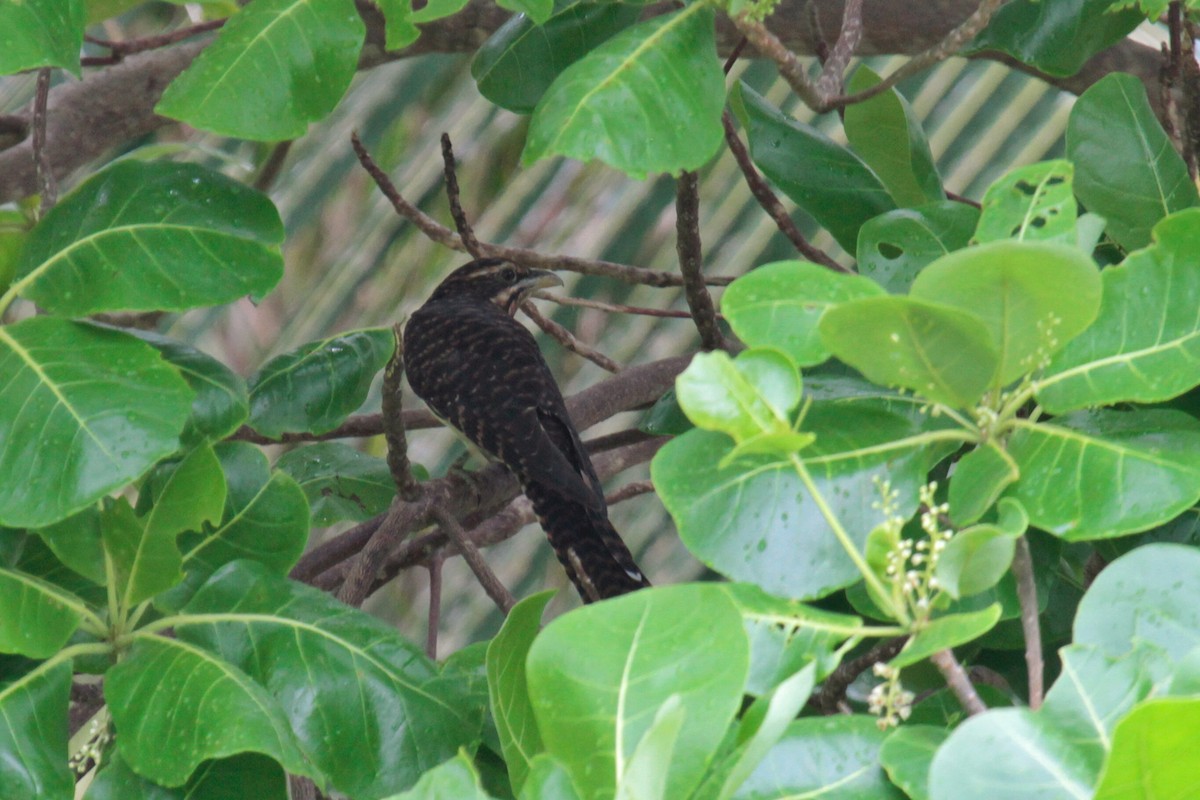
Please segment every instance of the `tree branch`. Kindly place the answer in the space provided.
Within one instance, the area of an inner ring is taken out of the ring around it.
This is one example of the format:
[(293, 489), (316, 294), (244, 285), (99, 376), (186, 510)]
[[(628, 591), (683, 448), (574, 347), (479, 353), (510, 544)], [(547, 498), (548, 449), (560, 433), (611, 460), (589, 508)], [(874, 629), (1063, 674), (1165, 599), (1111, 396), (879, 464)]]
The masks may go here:
[(969, 715), (979, 714), (985, 712), (987, 708), (979, 697), (963, 669), (955, 657), (952, 650), (946, 649), (933, 654), (930, 659), (942, 674), (951, 689)]
[(701, 338), (702, 347), (707, 350), (725, 349), (726, 345), (716, 318), (715, 306), (705, 285), (702, 268), (702, 249), (699, 227), (699, 205), (698, 178), (696, 172), (684, 171), (677, 180), (676, 191), (676, 246), (686, 298), (691, 314)]
[(1020, 536), (1017, 541), (1012, 566), (1016, 578), (1023, 633), (1026, 642), (1025, 655), (1027, 664), (1029, 691), (1029, 705), (1032, 710), (1036, 710), (1041, 706), (1044, 692), (1044, 665), (1039, 620), (1039, 606), (1032, 558), (1028, 542), (1025, 536)]

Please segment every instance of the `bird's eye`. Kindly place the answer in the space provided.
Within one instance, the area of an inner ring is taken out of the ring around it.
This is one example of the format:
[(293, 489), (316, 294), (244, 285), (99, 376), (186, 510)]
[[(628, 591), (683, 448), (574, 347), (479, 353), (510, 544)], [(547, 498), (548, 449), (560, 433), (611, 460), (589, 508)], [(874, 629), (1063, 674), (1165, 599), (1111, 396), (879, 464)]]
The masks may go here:
[(506, 282), (511, 283), (515, 281), (517, 277), (516, 270), (510, 267), (504, 269), (500, 274), (501, 278)]

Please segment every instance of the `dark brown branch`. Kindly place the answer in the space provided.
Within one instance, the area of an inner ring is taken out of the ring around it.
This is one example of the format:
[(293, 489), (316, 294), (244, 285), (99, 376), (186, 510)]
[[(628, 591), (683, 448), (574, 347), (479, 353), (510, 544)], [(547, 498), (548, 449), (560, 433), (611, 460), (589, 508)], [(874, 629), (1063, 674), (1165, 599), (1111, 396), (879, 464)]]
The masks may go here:
[(192, 37), (218, 29), (225, 24), (225, 19), (204, 22), (159, 35), (123, 41), (111, 41), (85, 36), (86, 41), (111, 51), (111, 57), (92, 57), (80, 59), (83, 67), (112, 65), (127, 56), (161, 48), (180, 42)]
[(699, 227), (699, 198), (697, 173), (684, 171), (677, 180), (676, 193), (676, 247), (687, 301), (692, 317), (700, 335), (703, 348), (707, 350), (725, 349), (725, 342), (716, 319), (715, 307), (704, 281), (702, 269), (702, 249)]
[(448, 133), (443, 132), (441, 136), (441, 144), (444, 166), (444, 175), (446, 186), (446, 191), (452, 218), (455, 223), (460, 239), (467, 252), (475, 258), (482, 258), (479, 242), (461, 204), (460, 191), (456, 173), (455, 162), (451, 141)]
[(435, 558), (428, 563), (429, 583), (429, 604), (426, 645), (425, 651), (428, 658), (432, 660), (437, 658), (437, 646), (441, 604), (442, 586), (442, 567), (445, 559)]
[[(534, 293), (534, 297), (567, 306), (590, 308), (607, 312), (675, 319), (691, 319), (690, 312), (665, 309), (658, 309), (617, 304), (583, 298), (578, 298), (551, 294), (544, 291)], [(722, 316), (718, 313), (717, 320), (723, 320)]]
[(34, 106), (32, 131), (33, 139), (33, 156), (40, 194), (40, 215), (44, 216), (57, 202), (57, 184), (46, 147), (47, 107), (51, 73), (51, 68), (38, 69)]
[(823, 60), (823, 67), (815, 88), (819, 94), (826, 97), (842, 94), (844, 84), (844, 73), (862, 38), (863, 29), (862, 10), (862, 0), (846, 0), (844, 8), (841, 28), (838, 39), (830, 51), (827, 59)]
[(281, 171), (294, 140), (288, 140), (277, 143), (273, 146), (267, 159), (263, 164), (253, 182), (255, 188), (263, 192), (268, 192), (274, 184)]
[(541, 329), (567, 349), (596, 364), (607, 371), (614, 374), (621, 371), (621, 366), (604, 354), (581, 342), (563, 326), (544, 316), (531, 301), (526, 301), (521, 304), (521, 310)]
[(826, 678), (820, 690), (813, 698), (817, 708), (822, 714), (829, 715), (839, 713), (848, 688), (860, 675), (869, 670), (877, 663), (887, 662), (898, 654), (908, 640), (907, 635), (880, 642), (865, 653), (851, 660), (843, 662)]
[(654, 492), (654, 487), (652, 482), (648, 480), (630, 482), (605, 496), (607, 505), (615, 505), (637, 496)]
[(381, 395), (384, 432), (387, 448), (387, 463), (400, 497), (407, 501), (415, 501), (420, 495), (421, 489), (411, 470), (411, 466), (408, 456), (404, 422), (401, 410), (401, 381), (404, 369), (403, 355), (404, 351), (402, 327), (399, 322), (393, 326), (395, 347), (394, 352), (385, 368)]
[(726, 142), (745, 178), (753, 196), (776, 224), (779, 229), (805, 258), (839, 272), (852, 272), (822, 251), (810, 244), (793, 222), (783, 205), (762, 177), (755, 166), (746, 147), (738, 136), (734, 126), (732, 115), (727, 109), (722, 116)]
[(946, 649), (933, 654), (930, 659), (939, 670), (964, 709), (970, 715), (979, 714), (985, 712), (987, 708), (978, 695), (963, 669), (955, 657), (952, 650)]
[(434, 508), (434, 515), (438, 522), (441, 530), (464, 559), (488, 595), (506, 616), (516, 602), (512, 595), (491, 569), (477, 547), (453, 515), (441, 508)]
[(1029, 690), (1028, 704), (1032, 710), (1037, 710), (1041, 705), (1044, 693), (1044, 665), (1039, 620), (1039, 607), (1033, 562), (1028, 542), (1025, 536), (1020, 536), (1017, 541), (1012, 566), (1017, 585), (1021, 622), (1026, 645), (1025, 654), (1027, 666)]

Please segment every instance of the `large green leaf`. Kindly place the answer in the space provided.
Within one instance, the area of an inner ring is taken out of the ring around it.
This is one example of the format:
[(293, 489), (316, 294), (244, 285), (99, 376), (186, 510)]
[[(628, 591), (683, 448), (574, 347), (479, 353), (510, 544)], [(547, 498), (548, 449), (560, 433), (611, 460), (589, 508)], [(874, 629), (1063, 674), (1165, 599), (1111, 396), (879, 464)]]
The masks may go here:
[(106, 672), (105, 697), (120, 735), (118, 744), (123, 759), (142, 776), (171, 787), (184, 783), (202, 761), (248, 751), (263, 753), (279, 761), (287, 771), (323, 780), (323, 775), (304, 755), (280, 703), (242, 670), (206, 650), (179, 639), (139, 635), (121, 661)]
[(249, 416), (249, 403), (246, 384), (243, 378), (212, 357), (185, 344), (151, 333), (138, 331), (134, 334), (155, 347), (166, 361), (176, 367), (196, 394), (189, 419), (182, 435), (183, 441), (190, 444), (202, 440), (217, 441), (234, 432)]
[(928, 800), (928, 775), (933, 758), (940, 745), (948, 738), (950, 731), (937, 726), (909, 723), (893, 731), (885, 740), (880, 750), (879, 759), (892, 782), (901, 788), (913, 800)]
[(734, 800), (772, 800), (776, 798), (820, 798), (824, 800), (901, 800), (903, 794), (889, 782), (879, 763), (879, 751), (886, 734), (877, 727), (875, 718), (862, 715), (803, 718), (791, 723), (781, 741), (774, 746), (750, 776), (733, 795)]
[(970, 52), (1000, 50), (1046, 74), (1063, 77), (1075, 74), (1091, 56), (1121, 40), (1145, 18), (1137, 9), (1112, 10), (1112, 0), (1054, 0), (1048, 3), (1037, 0), (1014, 0), (998, 9), (983, 32), (978, 35), (970, 47)]
[(1111, 657), (1119, 657), (1132, 651), (1139, 642), (1157, 646), (1173, 659), (1181, 659), (1200, 643), (1200, 551), (1189, 546), (1174, 544), (1148, 544), (1121, 557), (1106, 567), (1089, 588), (1079, 606), (1074, 623), (1075, 644), (1095, 646)]
[(0, 74), (5, 75), (39, 67), (63, 67), (78, 76), (80, 72), (80, 54), (87, 17), (84, 0), (21, 0), (17, 2), (0, 2)]
[(38, 317), (0, 328), (0, 474), (22, 477), (0, 483), (0, 525), (39, 527), (58, 521), (138, 477), (160, 458), (175, 450), (191, 404), (192, 392), (175, 370), (163, 362), (150, 346), (120, 332), (48, 317)]
[(1092, 412), (1076, 412), (1039, 425), (1020, 420), (1007, 448), (1020, 469), (1020, 479), (1007, 491), (1027, 509), (1032, 524), (1070, 541), (1112, 537), (1147, 529), (1174, 517), (1200, 499), (1200, 422), (1182, 412), (1170, 410), (1148, 410), (1125, 412), (1103, 410)]
[(97, 585), (104, 585), (106, 580), (99, 505), (89, 505), (79, 512), (57, 523), (37, 530), (38, 534), (59, 561), (72, 570)]
[(411, 787), (421, 775), (479, 738), (483, 708), (465, 708), (466, 689), (460, 680), (439, 676), (435, 666), (391, 627), (316, 590), (275, 575), (261, 564), (241, 560), (221, 570), (195, 595), (174, 627), (178, 638), (206, 650), (263, 685), (281, 707), (311, 766), (327, 776), (335, 789), (351, 796), (383, 796)]
[(854, 252), (860, 227), (868, 220), (894, 208), (895, 204), (879, 177), (854, 153), (834, 142), (820, 132), (785, 115), (743, 83), (734, 88), (731, 101), (747, 131), (749, 145), (754, 161), (779, 189), (830, 232), (845, 250)]
[(539, 24), (525, 15), (515, 16), (498, 29), (477, 51), (470, 70), (482, 95), (495, 104), (518, 113), (531, 113), (546, 91), (563, 71), (596, 47), (637, 20), (641, 10), (639, 4), (616, 2), (575, 2), (564, 0), (559, 2), (548, 19)]
[(566, 766), (585, 800), (611, 799), (618, 784), (624, 781), (636, 749), (651, 727), (658, 709), (673, 697), (684, 717), (669, 760), (658, 767), (666, 770), (666, 797), (685, 797), (695, 788), (738, 708), (748, 667), (748, 648), (740, 616), (719, 586), (694, 584), (650, 589), (579, 609), (555, 620), (536, 638), (526, 661), (529, 689), (538, 726), (548, 752)]
[(1155, 244), (1131, 254), (1122, 264), (1105, 269), (1102, 274), (1102, 299), (1096, 323), (1065, 347), (1052, 361), (1037, 384), (1037, 400), (1053, 414), (1080, 408), (1129, 401), (1151, 403), (1169, 399), (1200, 383), (1200, 316), (1196, 312), (1196, 298), (1200, 296), (1200, 209), (1190, 209), (1165, 218), (1154, 227)]
[(883, 294), (877, 283), (859, 276), (841, 274), (814, 263), (792, 260), (762, 265), (734, 281), (721, 297), (721, 310), (736, 335), (750, 347), (774, 347), (787, 353), (798, 366), (811, 366), (827, 360), (830, 354), (821, 342), (817, 329), (819, 319), (826, 309), (841, 302), (863, 297)]
[(533, 758), (545, 750), (537, 725), (526, 679), (526, 656), (540, 628), (542, 614), (553, 593), (543, 592), (522, 600), (509, 613), (502, 628), (487, 647), (487, 670), (491, 712), (499, 734), (513, 794), (519, 794), (529, 775)]
[(338, 426), (351, 413), (361, 406), (375, 376), (391, 357), (396, 342), (389, 328), (372, 328), (349, 332), (304, 345), (269, 361), (250, 379), (250, 425), (264, 435), (277, 438), (286, 432), (324, 433)]
[(276, 141), (297, 138), (305, 133), (309, 124), (326, 116), (338, 103), (355, 73), (366, 28), (351, 0), (258, 0), (230, 18), (216, 39), (164, 92), (155, 112), (220, 135), (264, 141)]
[[(689, 550), (712, 568), (733, 579), (751, 582), (779, 596), (802, 599), (820, 597), (856, 581), (861, 577), (796, 472), (788, 453), (754, 454), (723, 463), (735, 445), (723, 434), (695, 429), (672, 440), (656, 454), (650, 469), (655, 486)], [(906, 515), (915, 510), (917, 487), (924, 481), (928, 458), (924, 442), (913, 438), (923, 430), (917, 423), (865, 403), (847, 407), (815, 402), (806, 417), (805, 428), (819, 432), (816, 440), (804, 453), (804, 462), (826, 502), (860, 550), (869, 532), (884, 520), (880, 511), (872, 506), (880, 499), (878, 482), (887, 479), (899, 494), (899, 512)]]
[(1152, 227), (1165, 215), (1200, 204), (1200, 198), (1183, 161), (1162, 129), (1149, 104), (1142, 83), (1132, 75), (1113, 73), (1104, 77), (1084, 92), (1072, 108), (1067, 129), (1067, 152), (1076, 169), (1075, 192), (1086, 207), (1108, 219), (1108, 233), (1127, 251), (1149, 245)]
[(323, 442), (289, 451), (276, 461), (276, 468), (292, 476), (303, 490), (308, 499), (313, 525), (326, 526), (344, 520), (363, 521), (385, 511), (396, 494), (396, 486), (386, 461), (365, 454), (342, 442)]
[(1200, 698), (1156, 698), (1137, 707), (1116, 726), (1113, 737), (1112, 753), (1095, 796), (1096, 800), (1152, 800), (1156, 798), (1189, 798), (1200, 792), (1200, 777), (1195, 768), (1195, 732), (1200, 729)]
[(412, 789), (392, 796), (386, 800), (492, 800), (492, 796), (484, 790), (474, 764), (465, 754), (461, 753), (424, 774)]
[(279, 249), (284, 233), (278, 213), (269, 199), (252, 188), (195, 164), (149, 163), (131, 159), (121, 161), (89, 179), (51, 210), (30, 235), (16, 271), (22, 294), (50, 312), (74, 316), (114, 310), (179, 310), (228, 302), (247, 294), (263, 295), (282, 277), (283, 264)]
[(887, 296), (854, 300), (829, 309), (820, 320), (819, 329), (823, 343), (836, 356), (877, 384), (909, 389), (930, 400), (956, 408), (972, 407), (992, 384), (1000, 364), (1000, 355), (988, 327), (979, 316), (953, 307), (906, 297)]
[[(850, 146), (879, 176), (898, 206), (913, 207), (926, 203), (944, 200), (945, 196), (929, 145), (919, 120), (904, 97), (894, 88), (863, 102), (850, 105), (844, 109), (844, 128)], [(870, 88), (880, 82), (880, 76), (864, 64), (860, 64), (845, 87), (850, 95)]]
[(86, 609), (82, 601), (59, 588), (35, 577), (18, 571), (0, 568), (0, 652), (20, 654), (32, 658), (46, 658), (55, 654), (64, 646), (77, 627)]
[(523, 158), (525, 165), (552, 155), (564, 155), (584, 161), (597, 159), (638, 179), (652, 172), (675, 173), (699, 168), (715, 154), (723, 138), (721, 116), (724, 103), (724, 82), (715, 48), (712, 11), (706, 4), (698, 3), (646, 21), (614, 36), (563, 71), (541, 97), (531, 121)]
[(998, 241), (952, 253), (927, 266), (916, 279), (911, 290), (912, 297), (970, 312), (985, 323), (1001, 360), (991, 386), (1000, 387), (1033, 370), (1090, 325), (1097, 316), (1101, 299), (1101, 275), (1089, 256), (1072, 246), (1041, 242)]
[(1011, 238), (1020, 241), (1052, 241), (1074, 245), (1078, 239), (1076, 227), (1078, 208), (1073, 192), (1074, 167), (1069, 161), (1057, 160), (1022, 166), (1007, 173), (988, 188), (982, 202), (982, 210), (975, 236), (975, 242), (983, 243)]
[(856, 248), (859, 273), (877, 282), (891, 293), (906, 293), (923, 266), (948, 253), (966, 247), (976, 227), (981, 212), (967, 204), (946, 200), (909, 209), (898, 209), (887, 212), (865, 222), (859, 230)]
[(68, 767), (68, 710), (72, 673), (71, 661), (46, 661), (7, 681), (8, 675), (0, 675), (0, 765), (0, 784), (6, 797), (45, 800), (71, 800), (74, 795), (74, 777)]
[(1092, 774), (1085, 754), (1045, 717), (1023, 709), (994, 709), (968, 719), (953, 732), (934, 757), (930, 772), (929, 795), (933, 800), (960, 800), (966, 796), (993, 800), (1089, 800), (1092, 789)]
[(86, 800), (234, 800), (288, 800), (286, 776), (281, 766), (274, 760), (256, 753), (245, 753), (220, 760), (204, 762), (199, 765), (185, 784), (179, 787), (169, 788), (154, 784), (134, 772), (121, 757), (118, 750), (106, 755), (104, 766), (96, 775), (87, 791)]

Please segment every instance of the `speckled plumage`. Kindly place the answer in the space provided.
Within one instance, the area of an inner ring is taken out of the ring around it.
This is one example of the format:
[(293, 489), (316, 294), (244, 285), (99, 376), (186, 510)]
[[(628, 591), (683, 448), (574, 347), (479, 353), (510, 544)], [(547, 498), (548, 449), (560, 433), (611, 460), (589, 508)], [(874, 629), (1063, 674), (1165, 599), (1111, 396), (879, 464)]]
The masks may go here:
[(410, 385), (432, 410), (487, 454), (507, 465), (519, 479), (558, 557), (585, 601), (613, 596), (650, 585), (608, 519), (602, 487), (566, 409), (562, 395), (530, 332), (511, 317), (520, 301), (532, 290), (557, 279), (551, 274), (492, 258), (469, 263), (448, 276), (406, 324), (404, 336), (406, 370)]

